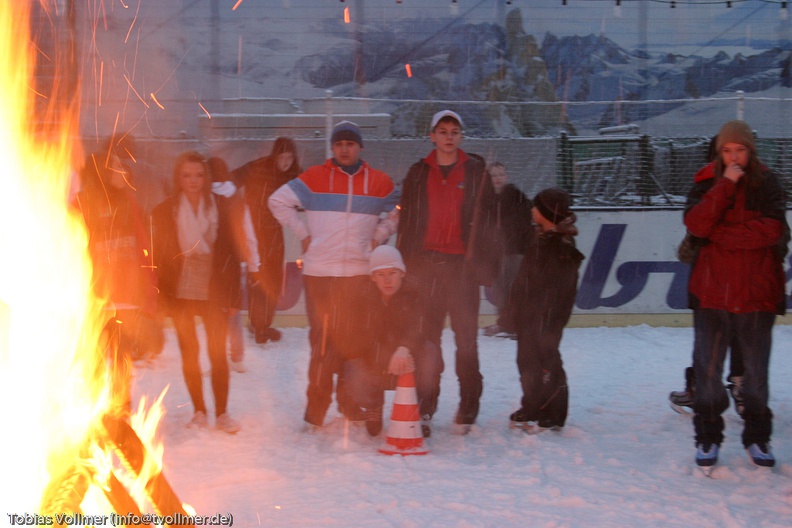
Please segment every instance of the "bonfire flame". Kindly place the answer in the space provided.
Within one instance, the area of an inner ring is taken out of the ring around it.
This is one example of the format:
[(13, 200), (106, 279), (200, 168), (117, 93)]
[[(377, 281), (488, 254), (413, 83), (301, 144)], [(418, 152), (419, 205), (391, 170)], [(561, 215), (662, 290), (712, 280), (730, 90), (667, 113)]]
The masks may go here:
[[(58, 70), (52, 95), (38, 93), (32, 83), (37, 48), (31, 43), (29, 1), (0, 1), (0, 144), (2, 164), (0, 203), (0, 246), (4, 249), (0, 264), (0, 400), (4, 408), (4, 445), (0, 453), (0, 462), (7, 484), (1, 493), (14, 512), (56, 516), (81, 512), (138, 514), (147, 497), (158, 514), (184, 513), (161, 473), (162, 446), (142, 443), (127, 421), (129, 400), (128, 376), (118, 375), (131, 366), (107, 360), (113, 343), (104, 330), (112, 314), (105, 301), (92, 294), (92, 267), (87, 247), (88, 238), (81, 214), (69, 205), (70, 184), (81, 152), (78, 138), (78, 90), (64, 90), (61, 80), (69, 78)], [(143, 406), (131, 422), (152, 441), (162, 412), (162, 395), (148, 414)], [(56, 123), (35, 128), (35, 106), (46, 97), (48, 112), (36, 114), (39, 122)], [(128, 481), (130, 474), (139, 484)]]

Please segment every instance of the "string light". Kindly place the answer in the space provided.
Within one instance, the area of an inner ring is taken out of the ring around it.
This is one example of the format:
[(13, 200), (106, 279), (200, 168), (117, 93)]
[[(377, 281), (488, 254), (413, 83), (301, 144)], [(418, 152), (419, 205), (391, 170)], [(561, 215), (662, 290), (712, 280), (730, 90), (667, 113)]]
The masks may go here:
[(779, 18), (782, 20), (787, 20), (788, 16), (787, 5), (787, 1), (782, 1), (781, 4), (779, 14)]
[(567, 0), (562, 0), (562, 5), (565, 6), (567, 5)]
[(617, 0), (615, 1), (614, 12), (614, 16), (617, 18), (621, 18), (622, 16), (621, 4), (621, 0)]
[(459, 8), (457, 0), (451, 0), (450, 11), (452, 15), (456, 16), (459, 12)]
[(732, 6), (732, 2), (731, 1), (727, 1), (726, 3), (726, 7), (729, 8), (733, 7)]
[(673, 8), (676, 8), (676, 3), (675, 1), (671, 1), (671, 6), (669, 7)]

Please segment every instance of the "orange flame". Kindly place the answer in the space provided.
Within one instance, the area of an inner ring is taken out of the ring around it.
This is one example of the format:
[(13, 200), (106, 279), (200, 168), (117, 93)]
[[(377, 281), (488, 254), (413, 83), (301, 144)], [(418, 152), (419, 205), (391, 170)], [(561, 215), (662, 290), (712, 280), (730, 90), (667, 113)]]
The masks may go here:
[[(15, 481), (4, 489), (4, 501), (17, 512), (35, 512), (46, 507), (43, 498), (52, 484), (74, 469), (91, 475), (91, 487), (82, 494), (83, 510), (111, 511), (100, 487), (117, 463), (106, 448), (99, 447), (103, 416), (117, 415), (129, 394), (128, 382), (119, 391), (117, 375), (107, 361), (102, 333), (106, 322), (114, 316), (106, 302), (92, 292), (93, 269), (88, 250), (88, 239), (82, 215), (68, 203), (77, 160), (83, 158), (78, 138), (79, 90), (64, 89), (65, 72), (58, 70), (45, 114), (34, 110), (35, 93), (32, 87), (37, 47), (30, 41), (30, 2), (0, 2), (0, 139), (3, 191), (0, 195), (0, 246), (10, 253), (0, 261), (0, 376), (0, 401), (4, 401), (4, 419), (9, 426), (0, 455), (0, 468)], [(148, 443), (147, 450), (156, 454), (154, 465), (161, 465), (161, 449)], [(159, 409), (144, 417), (150, 423), (159, 422)], [(147, 434), (153, 439), (152, 427), (147, 425)], [(161, 396), (155, 405), (161, 410)]]

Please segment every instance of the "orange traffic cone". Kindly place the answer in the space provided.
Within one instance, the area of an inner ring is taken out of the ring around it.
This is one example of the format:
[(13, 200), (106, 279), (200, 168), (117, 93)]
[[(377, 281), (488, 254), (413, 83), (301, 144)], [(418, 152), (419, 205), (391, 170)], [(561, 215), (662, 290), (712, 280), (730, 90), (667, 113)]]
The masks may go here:
[(423, 444), (423, 437), (420, 425), (420, 418), (415, 381), (413, 372), (398, 376), (392, 414), (388, 429), (387, 439), (378, 452), (390, 455), (425, 455), (430, 451)]

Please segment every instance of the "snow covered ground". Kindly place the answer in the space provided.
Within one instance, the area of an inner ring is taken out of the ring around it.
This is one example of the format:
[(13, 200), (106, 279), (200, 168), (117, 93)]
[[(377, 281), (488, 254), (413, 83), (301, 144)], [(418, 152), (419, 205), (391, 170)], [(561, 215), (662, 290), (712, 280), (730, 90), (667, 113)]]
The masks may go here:
[[(667, 392), (682, 388), (683, 369), (690, 360), (692, 329), (639, 326), (622, 328), (571, 328), (565, 333), (561, 348), (570, 383), (570, 417), (563, 432), (531, 436), (508, 428), (508, 415), (516, 408), (520, 395), (515, 364), (515, 341), (480, 336), (479, 347), (485, 386), (478, 423), (467, 437), (452, 436), (448, 430), (458, 403), (451, 331), (444, 333), (445, 372), (428, 456), (386, 456), (376, 452), (384, 438), (370, 439), (363, 428), (346, 427), (340, 418), (315, 435), (302, 432), (308, 350), (306, 328), (285, 328), (282, 342), (257, 345), (247, 335), (246, 374), (232, 373), (229, 411), (242, 422), (242, 430), (234, 437), (213, 429), (198, 432), (184, 428), (193, 413), (182, 378), (176, 336), (169, 330), (165, 352), (150, 364), (137, 366), (135, 396), (155, 397), (170, 383), (164, 402), (168, 412), (159, 428), (165, 445), (165, 474), (182, 501), (192, 504), (199, 514), (232, 513), (235, 526), (396, 526), (400, 527), (565, 526), (689, 526), (764, 527), (789, 526), (792, 515), (792, 359), (789, 349), (792, 326), (776, 326), (771, 371), (771, 405), (775, 414), (774, 450), (779, 462), (773, 471), (753, 467), (740, 444), (741, 421), (731, 407), (725, 414), (727, 426), (720, 464), (710, 480), (695, 469), (691, 419), (668, 408)], [(393, 392), (388, 393), (385, 415), (389, 417)], [(327, 421), (337, 413), (332, 406)]]

